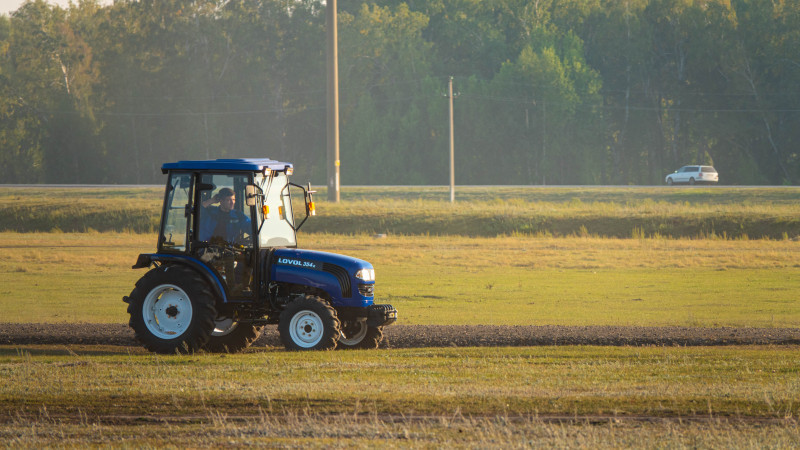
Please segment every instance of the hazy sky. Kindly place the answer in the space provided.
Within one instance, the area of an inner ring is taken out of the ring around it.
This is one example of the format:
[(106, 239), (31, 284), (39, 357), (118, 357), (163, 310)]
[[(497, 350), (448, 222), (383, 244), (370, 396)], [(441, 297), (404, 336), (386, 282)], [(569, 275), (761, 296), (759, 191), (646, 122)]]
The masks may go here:
[[(18, 9), (19, 7), (26, 0), (0, 0), (0, 14), (8, 14)], [(57, 4), (63, 7), (67, 7), (69, 3), (69, 0), (47, 0), (48, 3), (53, 4)], [(101, 0), (100, 3), (103, 4), (110, 4), (112, 0)], [(73, 3), (77, 4), (79, 0), (73, 0)]]
[[(25, 0), (0, 0), (0, 13), (8, 15), (11, 12), (15, 11)], [(68, 0), (48, 0), (48, 3), (53, 3), (61, 5), (62, 7), (68, 5)]]

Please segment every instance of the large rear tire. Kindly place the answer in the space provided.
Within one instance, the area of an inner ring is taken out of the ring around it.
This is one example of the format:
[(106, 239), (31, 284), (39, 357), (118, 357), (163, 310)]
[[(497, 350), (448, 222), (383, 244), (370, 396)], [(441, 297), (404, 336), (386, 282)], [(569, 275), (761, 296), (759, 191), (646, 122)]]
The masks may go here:
[(342, 321), (341, 326), (341, 333), (336, 348), (345, 350), (350, 349), (374, 349), (378, 347), (383, 338), (382, 327), (372, 327), (367, 325), (365, 317), (361, 319)]
[(127, 300), (130, 317), (129, 325), (134, 331), (135, 337), (144, 347), (153, 352), (162, 354), (191, 353), (198, 351), (206, 344), (213, 330), (216, 313), (214, 296), (206, 283), (198, 273), (185, 266), (166, 265), (150, 270), (137, 283)]
[(279, 333), (286, 350), (329, 350), (335, 348), (340, 335), (340, 324), (335, 310), (324, 300), (315, 296), (307, 295), (290, 302), (280, 315), (279, 326)]
[(263, 327), (235, 321), (228, 317), (218, 317), (215, 321), (215, 326), (208, 341), (203, 348), (209, 352), (218, 353), (237, 353), (249, 347), (260, 335)]

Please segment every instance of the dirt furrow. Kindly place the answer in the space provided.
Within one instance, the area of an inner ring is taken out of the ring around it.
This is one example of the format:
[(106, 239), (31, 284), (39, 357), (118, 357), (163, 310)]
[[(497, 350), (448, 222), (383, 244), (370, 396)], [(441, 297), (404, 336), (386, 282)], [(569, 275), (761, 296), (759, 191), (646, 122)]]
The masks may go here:
[[(393, 325), (384, 329), (385, 338), (384, 347), (393, 348), (534, 346), (559, 345), (645, 346), (711, 346), (734, 345), (800, 345), (800, 328), (737, 328), (596, 326), (511, 326), (477, 325), (442, 326), (436, 325)], [(81, 323), (76, 324), (10, 323), (0, 323), (0, 345), (23, 345), (40, 344), (137, 346), (132, 330), (124, 324), (103, 324)], [(281, 346), (276, 326), (267, 326), (260, 338), (256, 341), (255, 346)]]

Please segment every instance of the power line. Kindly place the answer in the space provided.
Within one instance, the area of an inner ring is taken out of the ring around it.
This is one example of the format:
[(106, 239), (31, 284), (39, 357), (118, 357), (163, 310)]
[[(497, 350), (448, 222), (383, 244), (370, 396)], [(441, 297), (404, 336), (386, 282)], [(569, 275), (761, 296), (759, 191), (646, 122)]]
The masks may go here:
[[(282, 107), (274, 108), (222, 110), (157, 112), (153, 111), (96, 111), (94, 115), (104, 117), (184, 117), (260, 115), (280, 113), (285, 114), (294, 114), (310, 111), (320, 111), (326, 108), (325, 104), (311, 102), (311, 104), (289, 108)], [(620, 110), (660, 112), (665, 111), (695, 113), (741, 113), (745, 114), (758, 113), (800, 113), (800, 108), (710, 108), (666, 107), (635, 105), (614, 105), (602, 103), (567, 103), (547, 99), (549, 105), (557, 107), (567, 107), (584, 110), (604, 110), (609, 111)], [(462, 91), (461, 95), (467, 99), (476, 99), (494, 102), (521, 105), (529, 105), (540, 99), (525, 97), (512, 97), (472, 93)], [(404, 102), (411, 102), (437, 96), (437, 92), (418, 92), (412, 95), (385, 99), (372, 98), (376, 105), (381, 105)], [(399, 86), (420, 83), (427, 80), (445, 79), (448, 77), (427, 77), (418, 79), (396, 81), (389, 83), (377, 83), (361, 88), (361, 92), (377, 87)], [(43, 110), (42, 112), (57, 115), (75, 115), (80, 113), (76, 111), (58, 110)], [(357, 106), (357, 102), (349, 102), (341, 105), (344, 109)], [(313, 90), (311, 91), (301, 91), (294, 93), (300, 95), (321, 92)], [(354, 93), (354, 89), (344, 91), (346, 97)], [(204, 97), (185, 97), (167, 97), (170, 98), (203, 98)], [(512, 83), (517, 85), (532, 86), (519, 83)]]

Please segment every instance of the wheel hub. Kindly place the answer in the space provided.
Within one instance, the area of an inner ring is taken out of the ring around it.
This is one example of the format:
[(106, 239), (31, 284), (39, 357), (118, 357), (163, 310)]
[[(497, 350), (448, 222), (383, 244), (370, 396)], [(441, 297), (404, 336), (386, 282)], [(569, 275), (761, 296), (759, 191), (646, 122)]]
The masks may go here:
[(170, 305), (165, 311), (168, 317), (172, 319), (176, 318), (179, 312), (178, 308), (174, 305)]

